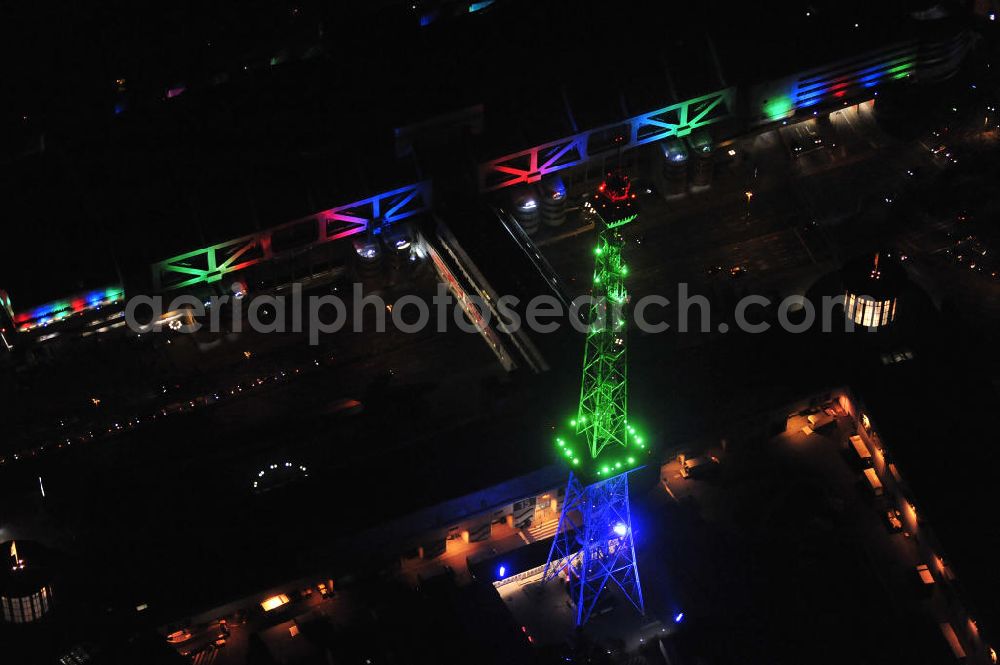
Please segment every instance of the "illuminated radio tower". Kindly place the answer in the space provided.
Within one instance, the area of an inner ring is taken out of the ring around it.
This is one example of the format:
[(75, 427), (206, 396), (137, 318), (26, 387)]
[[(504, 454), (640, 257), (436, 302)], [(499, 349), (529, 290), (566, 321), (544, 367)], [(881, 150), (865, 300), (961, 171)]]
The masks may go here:
[(570, 474), (558, 527), (543, 576), (545, 582), (565, 571), (576, 603), (576, 625), (587, 623), (600, 595), (609, 583), (615, 583), (640, 613), (645, 612), (635, 553), (628, 492), (628, 473), (638, 467), (647, 444), (629, 421), (627, 411), (627, 324), (624, 308), (628, 300), (625, 284), (627, 268), (622, 258), (624, 243), (620, 228), (637, 218), (637, 205), (627, 176), (613, 172), (601, 186), (588, 207), (597, 215), (598, 240), (595, 249), (595, 266), (578, 413), (554, 440), (560, 454), (570, 464)]

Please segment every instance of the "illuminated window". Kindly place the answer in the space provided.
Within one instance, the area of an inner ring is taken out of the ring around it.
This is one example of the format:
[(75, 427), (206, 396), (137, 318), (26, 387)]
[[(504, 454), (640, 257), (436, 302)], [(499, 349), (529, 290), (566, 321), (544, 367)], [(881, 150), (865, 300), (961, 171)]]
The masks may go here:
[(874, 313), (872, 325), (876, 327), (878, 326), (881, 319), (883, 305), (882, 301), (878, 301), (880, 302), (874, 303)]
[(266, 599), (260, 603), (264, 611), (270, 611), (286, 604), (289, 602), (287, 595), (283, 594), (280, 594), (273, 596)]
[(0, 606), (3, 620), (8, 623), (27, 623), (35, 621), (43, 617), (49, 609), (49, 601), (50, 593), (46, 587), (42, 587), (37, 593), (21, 598), (12, 598), (0, 597)]
[(864, 302), (864, 312), (863, 316), (862, 325), (869, 328), (872, 324), (873, 302), (866, 299)]
[(960, 660), (965, 658), (966, 654), (956, 633), (951, 625), (947, 623), (941, 623), (939, 626), (952, 651), (955, 658)]

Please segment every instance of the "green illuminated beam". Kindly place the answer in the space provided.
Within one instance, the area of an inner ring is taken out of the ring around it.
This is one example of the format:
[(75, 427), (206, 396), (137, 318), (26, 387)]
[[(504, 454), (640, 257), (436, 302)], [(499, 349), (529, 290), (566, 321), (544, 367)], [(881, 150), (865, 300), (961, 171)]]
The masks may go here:
[(782, 95), (772, 98), (766, 101), (763, 108), (765, 118), (769, 120), (777, 120), (785, 118), (794, 111), (794, 106), (791, 97), (786, 95)]

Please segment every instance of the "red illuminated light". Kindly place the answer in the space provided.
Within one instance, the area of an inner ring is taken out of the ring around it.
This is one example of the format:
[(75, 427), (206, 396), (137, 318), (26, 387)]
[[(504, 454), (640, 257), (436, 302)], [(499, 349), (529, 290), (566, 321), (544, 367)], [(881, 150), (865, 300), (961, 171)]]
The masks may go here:
[(601, 184), (599, 188), (600, 192), (605, 194), (612, 202), (619, 202), (627, 200), (635, 197), (631, 193), (631, 183), (626, 175), (619, 173), (609, 173), (606, 181)]

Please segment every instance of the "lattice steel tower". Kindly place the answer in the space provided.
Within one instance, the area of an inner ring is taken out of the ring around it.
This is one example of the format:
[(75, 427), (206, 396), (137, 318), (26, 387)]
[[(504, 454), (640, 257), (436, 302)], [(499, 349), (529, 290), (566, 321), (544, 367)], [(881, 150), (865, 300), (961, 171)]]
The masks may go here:
[(543, 582), (563, 573), (567, 576), (576, 605), (576, 623), (581, 626), (588, 620), (602, 592), (610, 582), (615, 583), (641, 614), (645, 611), (634, 547), (628, 491), (628, 473), (638, 467), (647, 444), (629, 421), (627, 410), (627, 317), (624, 310), (629, 300), (624, 281), (628, 272), (622, 256), (624, 244), (621, 228), (637, 218), (637, 205), (628, 178), (620, 173), (611, 173), (586, 208), (595, 215), (598, 234), (592, 292), (578, 412), (555, 438), (556, 447), (571, 467), (557, 532), (545, 568)]

